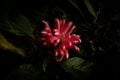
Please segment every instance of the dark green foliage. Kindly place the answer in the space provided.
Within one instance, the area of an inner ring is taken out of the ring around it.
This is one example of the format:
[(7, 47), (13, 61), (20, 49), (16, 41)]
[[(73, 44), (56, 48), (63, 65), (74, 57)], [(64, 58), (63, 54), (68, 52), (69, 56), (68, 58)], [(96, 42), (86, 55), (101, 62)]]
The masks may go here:
[[(120, 14), (118, 6), (119, 5), (117, 1), (112, 1), (112, 4), (104, 0), (64, 0), (66, 1), (58, 0), (44, 0), (38, 1), (34, 0), (30, 1), (20, 0), (16, 1), (10, 0), (12, 1), (5, 0), (4, 2), (0, 1), (1, 3), (0, 7), (1, 11), (0, 16), (0, 75), (0, 80), (102, 80), (104, 79), (109, 80), (107, 79), (119, 80), (120, 70), (119, 62), (120, 54), (120, 27), (119, 29), (120, 23)], [(52, 50), (52, 49), (44, 47), (40, 45), (39, 37), (41, 36), (40, 33), (44, 26), (41, 21), (43, 20), (43, 19), (48, 21), (51, 26), (54, 26), (53, 23), (55, 17), (62, 19), (63, 18), (67, 19), (67, 21), (73, 21), (73, 22), (76, 26), (75, 33), (79, 34), (81, 36), (82, 42), (82, 43), (77, 45), (80, 47), (80, 52), (77, 53), (71, 50), (69, 52), (71, 57), (67, 60), (63, 60), (62, 62), (56, 62), (54, 56), (48, 53), (48, 50)], [(21, 51), (25, 56), (20, 55)]]
[(4, 21), (4, 23), (1, 23), (1, 27), (0, 28), (4, 30), (12, 33), (19, 36), (30, 36), (30, 38), (33, 34), (33, 30), (35, 29), (35, 26), (32, 25), (26, 17), (22, 15), (18, 15), (17, 18), (16, 16), (14, 20), (9, 19)]
[(66, 72), (68, 72), (72, 74), (76, 80), (80, 80), (80, 79), (84, 80), (88, 80), (89, 79), (92, 72), (93, 63), (89, 61), (85, 61), (84, 59), (78, 57), (75, 57), (71, 58), (66, 61), (62, 63), (62, 66)]

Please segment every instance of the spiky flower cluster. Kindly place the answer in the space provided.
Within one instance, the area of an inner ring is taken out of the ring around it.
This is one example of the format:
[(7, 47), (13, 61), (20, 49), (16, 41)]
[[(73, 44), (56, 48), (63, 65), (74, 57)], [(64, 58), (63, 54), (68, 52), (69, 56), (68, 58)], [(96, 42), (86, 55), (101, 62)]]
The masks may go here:
[(68, 24), (65, 20), (65, 19), (58, 20), (60, 19), (56, 18), (55, 21), (54, 29), (51, 29), (48, 23), (49, 22), (44, 21), (46, 20), (41, 21), (45, 24), (45, 27), (41, 33), (42, 36), (41, 39), (43, 45), (49, 47), (47, 46), (52, 47), (53, 47), (54, 51), (54, 55), (57, 56), (61, 56), (56, 60), (59, 61), (60, 61), (64, 59), (64, 58), (68, 59), (69, 57), (68, 49), (73, 49), (77, 51), (79, 51), (79, 48), (74, 44), (81, 43), (81, 40), (79, 35), (73, 34), (72, 33), (75, 28), (75, 24), (74, 26), (72, 22), (68, 22)]

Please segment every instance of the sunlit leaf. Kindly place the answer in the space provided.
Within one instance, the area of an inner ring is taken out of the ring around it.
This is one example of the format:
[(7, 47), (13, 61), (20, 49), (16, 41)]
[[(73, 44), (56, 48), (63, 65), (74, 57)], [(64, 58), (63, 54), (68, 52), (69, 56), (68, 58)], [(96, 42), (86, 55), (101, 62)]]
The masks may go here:
[(95, 17), (96, 17), (96, 13), (92, 5), (89, 0), (83, 0), (89, 12)]
[(25, 56), (24, 51), (16, 47), (5, 39), (4, 36), (3, 37), (0, 33), (0, 48), (4, 50), (8, 50), (12, 52), (16, 53), (22, 56)]

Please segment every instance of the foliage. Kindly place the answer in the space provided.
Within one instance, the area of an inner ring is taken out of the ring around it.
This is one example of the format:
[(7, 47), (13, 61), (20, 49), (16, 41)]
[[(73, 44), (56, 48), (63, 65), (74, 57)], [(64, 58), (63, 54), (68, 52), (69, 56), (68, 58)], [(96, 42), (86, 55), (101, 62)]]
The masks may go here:
[(8, 50), (18, 54), (22, 56), (25, 56), (24, 51), (20, 50), (22, 49), (17, 48), (9, 42), (0, 34), (0, 48), (4, 50)]
[(18, 15), (14, 20), (10, 20), (8, 19), (4, 21), (6, 22), (2, 23), (2, 27), (0, 27), (0, 28), (4, 30), (12, 33), (19, 36), (30, 36), (31, 37), (33, 33), (34, 28), (33, 25), (32, 26), (28, 19), (24, 16), (22, 15)]
[[(104, 77), (108, 79), (109, 79), (109, 77), (114, 79), (115, 80), (119, 78), (117, 71), (119, 72), (119, 66), (118, 66), (120, 54), (119, 56), (120, 49), (119, 51), (120, 45), (120, 30), (118, 26), (119, 26), (120, 18), (119, 12), (116, 6), (115, 5), (115, 9), (113, 8), (108, 8), (112, 5), (108, 6), (106, 5), (105, 1), (101, 0), (95, 1), (97, 0), (67, 0), (63, 1), (59, 0), (52, 0), (50, 1), (44, 0), (48, 2), (42, 2), (32, 1), (28, 2), (20, 1), (23, 6), (23, 8), (21, 5), (17, 6), (16, 1), (8, 3), (10, 4), (8, 5), (12, 5), (8, 11), (3, 10), (0, 15), (1, 16), (0, 23), (0, 69), (1, 73), (0, 80), (100, 80), (104, 78)], [(68, 21), (73, 21), (76, 26), (76, 28), (75, 32), (80, 35), (82, 41), (81, 44), (78, 44), (80, 50), (78, 53), (72, 50), (70, 50), (70, 58), (67, 59), (60, 62), (56, 62), (53, 55), (51, 55), (48, 51), (52, 50), (51, 48), (47, 48), (41, 45), (40, 42), (39, 38), (41, 37), (40, 33), (43, 29), (44, 23), (43, 25), (41, 21), (44, 19), (50, 24), (48, 25), (53, 26), (53, 20), (57, 17), (61, 19), (65, 18)], [(26, 2), (29, 5), (27, 6), (26, 7)], [(111, 76), (106, 76), (106, 74), (110, 75)], [(32, 8), (29, 6), (32, 5)], [(95, 77), (97, 76), (98, 78)]]

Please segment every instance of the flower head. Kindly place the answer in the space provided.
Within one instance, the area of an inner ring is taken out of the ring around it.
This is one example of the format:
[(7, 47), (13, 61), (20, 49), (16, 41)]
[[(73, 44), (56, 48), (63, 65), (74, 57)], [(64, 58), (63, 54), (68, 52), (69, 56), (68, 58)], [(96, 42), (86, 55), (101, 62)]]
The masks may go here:
[(72, 34), (72, 33), (75, 28), (75, 24), (74, 26), (72, 22), (68, 22), (68, 24), (65, 20), (65, 19), (60, 20), (57, 18), (56, 17), (55, 22), (54, 29), (51, 29), (48, 23), (49, 22), (44, 21), (46, 20), (41, 21), (45, 24), (45, 27), (41, 33), (42, 35), (41, 40), (43, 45), (49, 47), (53, 47), (54, 51), (54, 55), (56, 56), (60, 56), (61, 57), (56, 60), (59, 61), (60, 61), (64, 59), (64, 58), (68, 59), (69, 57), (68, 49), (73, 49), (77, 51), (79, 51), (79, 48), (74, 44), (80, 43), (81, 41), (80, 36), (75, 34)]

